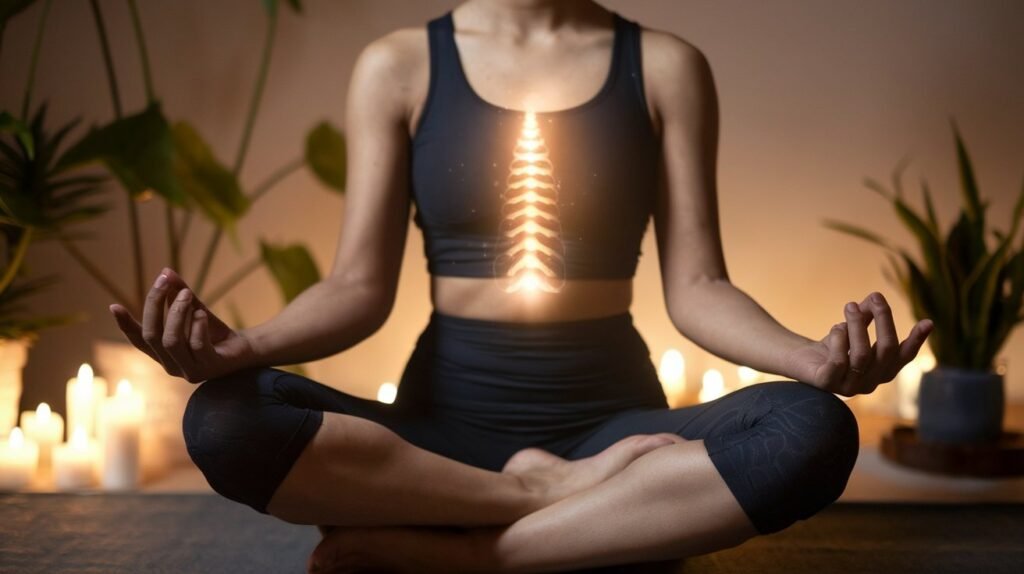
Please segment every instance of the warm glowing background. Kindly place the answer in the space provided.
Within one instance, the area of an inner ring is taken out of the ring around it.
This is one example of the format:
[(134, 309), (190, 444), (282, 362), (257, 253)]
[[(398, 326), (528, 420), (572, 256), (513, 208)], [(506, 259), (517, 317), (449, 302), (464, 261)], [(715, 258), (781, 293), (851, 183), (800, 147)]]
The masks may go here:
[[(1004, 230), (1024, 172), (1024, 47), (1024, 4), (1016, 1), (814, 0), (763, 2), (653, 0), (633, 3), (622, 0), (603, 3), (644, 24), (670, 30), (700, 46), (714, 67), (722, 111), (719, 188), (724, 247), (732, 279), (788, 327), (817, 339), (842, 317), (842, 304), (877, 289), (889, 296), (902, 337), (912, 324), (907, 304), (879, 274), (884, 258), (879, 249), (822, 227), (823, 216), (857, 220), (909, 246), (911, 238), (879, 197), (860, 186), (865, 174), (885, 179), (903, 154), (913, 154), (908, 181), (929, 177), (942, 223), (947, 227), (959, 200), (948, 115), (955, 113), (974, 159), (992, 223)], [(456, 4), (450, 0), (307, 1), (303, 18), (283, 12), (267, 90), (242, 180), (251, 185), (298, 152), (307, 129), (323, 117), (343, 126), (344, 99), (354, 57), (371, 40), (400, 26), (418, 26)], [(201, 127), (220, 157), (231, 157), (240, 135), (264, 26), (265, 13), (257, 0), (159, 2), (140, 1), (157, 86), (169, 117), (188, 117)], [(107, 310), (108, 298), (56, 244), (34, 244), (28, 261), (35, 273), (62, 272), (64, 282), (34, 303), (51, 311), (87, 310), (92, 319), (71, 327), (46, 331), (28, 358), (22, 409), (46, 400), (62, 411), (64, 384), (83, 361), (92, 361), (92, 340), (121, 336)], [(87, 2), (56, 2), (52, 10), (35, 93), (51, 101), (51, 122), (82, 114), (88, 122), (108, 121), (112, 114), (101, 57)], [(318, 380), (370, 398), (383, 381), (395, 381), (429, 312), (426, 270), (420, 235), (411, 228), (395, 312), (379, 332), (351, 350), (310, 365)], [(325, 273), (333, 257), (344, 203), (303, 171), (258, 202), (240, 226), (244, 255), (222, 247), (209, 282), (213, 285), (257, 248), (256, 236), (307, 243)], [(661, 294), (653, 234), (649, 230), (636, 280), (634, 315), (657, 360), (668, 346), (682, 349), (692, 382), (707, 368), (718, 367), (734, 378), (736, 370), (677, 335), (666, 316)], [(25, 15), (7, 29), (0, 64), (0, 105), (18, 109), (36, 17)], [(138, 110), (144, 99), (127, 12), (119, 2), (103, 2), (127, 109)], [(101, 234), (88, 252), (117, 254), (102, 265), (112, 273), (129, 257), (123, 199), (107, 217), (86, 227)], [(261, 270), (232, 294), (250, 324), (267, 319), (280, 309), (280, 296)], [(146, 257), (151, 278), (163, 263), (163, 212), (156, 203), (141, 207), (150, 249)], [(1024, 400), (1024, 338), (1018, 330), (1005, 349), (1010, 400)], [(198, 223), (186, 256), (194, 266), (208, 229)]]

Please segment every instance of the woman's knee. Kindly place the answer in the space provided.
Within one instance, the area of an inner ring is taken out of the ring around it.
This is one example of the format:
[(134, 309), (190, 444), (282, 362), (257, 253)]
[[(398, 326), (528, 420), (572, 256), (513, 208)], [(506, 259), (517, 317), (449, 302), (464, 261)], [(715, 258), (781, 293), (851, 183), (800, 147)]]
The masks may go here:
[(255, 368), (238, 371), (209, 380), (199, 385), (190, 398), (183, 417), (183, 432), (188, 453), (214, 490), (227, 498), (244, 503), (264, 513), (266, 504), (306, 440), (314, 433), (319, 424), (318, 412), (292, 406), (280, 400), (276, 382), (284, 372), (273, 368)]
[(765, 384), (764, 390), (773, 405), (771, 415), (766, 423), (767, 440), (778, 446), (772, 452), (772, 465), (783, 470), (784, 475), (776, 478), (782, 482), (776, 486), (777, 499), (770, 517), (763, 526), (769, 532), (781, 530), (797, 520), (809, 518), (839, 498), (845, 489), (859, 453), (859, 428), (854, 413), (844, 401), (832, 393), (798, 381), (777, 381)]

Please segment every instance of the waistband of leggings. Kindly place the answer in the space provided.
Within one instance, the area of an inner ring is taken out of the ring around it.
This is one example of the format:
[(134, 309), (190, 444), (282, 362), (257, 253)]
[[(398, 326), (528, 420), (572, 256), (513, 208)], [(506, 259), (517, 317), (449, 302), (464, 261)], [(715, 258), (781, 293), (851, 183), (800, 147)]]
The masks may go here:
[(586, 332), (611, 328), (631, 328), (633, 324), (633, 316), (630, 310), (602, 317), (549, 321), (514, 321), (471, 318), (445, 314), (432, 309), (429, 321), (433, 324), (442, 327), (468, 329), (533, 332)]

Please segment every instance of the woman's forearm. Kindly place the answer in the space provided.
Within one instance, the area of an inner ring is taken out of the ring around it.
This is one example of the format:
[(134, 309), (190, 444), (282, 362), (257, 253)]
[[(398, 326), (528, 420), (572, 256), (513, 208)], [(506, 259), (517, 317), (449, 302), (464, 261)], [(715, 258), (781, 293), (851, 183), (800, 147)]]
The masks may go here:
[(239, 331), (250, 340), (254, 349), (256, 366), (288, 365), (321, 359), (349, 348), (373, 334), (386, 321), (392, 303), (378, 286), (331, 276), (311, 286), (297, 296), (278, 315), (263, 323)]
[(737, 365), (744, 365), (759, 371), (794, 378), (787, 370), (785, 358), (793, 349), (809, 344), (813, 341), (789, 330), (777, 322), (771, 315), (746, 293), (726, 280), (710, 280), (693, 284), (680, 298), (685, 302), (671, 318), (677, 330), (702, 348)]

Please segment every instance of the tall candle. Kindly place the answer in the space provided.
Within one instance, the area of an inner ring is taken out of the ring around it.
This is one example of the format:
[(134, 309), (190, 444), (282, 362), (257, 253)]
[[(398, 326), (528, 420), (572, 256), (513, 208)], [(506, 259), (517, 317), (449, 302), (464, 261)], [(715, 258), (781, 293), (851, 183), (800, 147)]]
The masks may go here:
[(662, 386), (671, 407), (677, 406), (681, 404), (686, 392), (685, 369), (685, 361), (682, 353), (673, 347), (664, 352), (659, 364), (658, 375)]
[(107, 382), (101, 377), (94, 376), (91, 366), (87, 363), (83, 363), (79, 368), (77, 376), (69, 379), (66, 386), (66, 399), (67, 427), (69, 439), (73, 430), (81, 426), (89, 437), (96, 436), (97, 431), (96, 423), (102, 399), (107, 395)]
[(53, 453), (53, 471), (54, 483), (57, 490), (74, 490), (88, 487), (94, 485), (97, 453), (97, 444), (89, 438), (84, 427), (79, 426), (74, 430), (71, 438), (67, 443), (55, 446)]
[(105, 399), (101, 407), (100, 428), (100, 437), (103, 447), (101, 483), (105, 490), (124, 490), (136, 488), (139, 481), (140, 459), (140, 430), (144, 414), (144, 404), (142, 395), (132, 389), (130, 382), (126, 379), (121, 379), (118, 384), (115, 394)]
[(702, 404), (719, 398), (725, 394), (724, 381), (722, 374), (716, 369), (708, 369), (704, 374), (702, 380), (702, 387), (699, 393), (699, 400)]
[(44, 402), (39, 404), (35, 411), (24, 411), (21, 415), (21, 426), (26, 437), (37, 444), (39, 449), (39, 467), (45, 471), (49, 469), (51, 453), (53, 446), (61, 442), (64, 434), (64, 420), (60, 414), (52, 412), (50, 406)]
[(11, 431), (8, 438), (0, 442), (0, 490), (6, 491), (23, 489), (30, 484), (36, 472), (39, 454), (38, 446), (33, 442), (25, 438), (22, 429), (15, 426)]
[(762, 374), (756, 370), (746, 366), (739, 366), (737, 372), (740, 384), (738, 385), (742, 388), (761, 382)]

